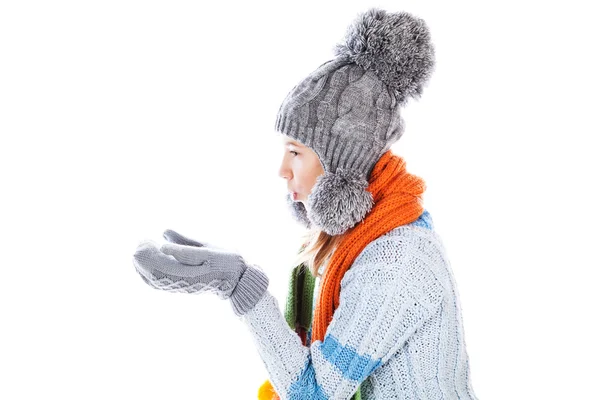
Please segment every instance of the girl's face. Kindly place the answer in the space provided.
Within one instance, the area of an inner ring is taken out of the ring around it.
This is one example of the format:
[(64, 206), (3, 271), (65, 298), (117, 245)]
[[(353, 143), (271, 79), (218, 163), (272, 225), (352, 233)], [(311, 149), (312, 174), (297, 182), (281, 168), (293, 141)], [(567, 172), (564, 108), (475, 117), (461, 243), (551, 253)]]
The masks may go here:
[(284, 157), (278, 175), (287, 180), (288, 191), (292, 193), (292, 198), (296, 201), (300, 201), (306, 206), (307, 199), (318, 177), (325, 172), (316, 153), (310, 148), (305, 146), (288, 136), (282, 135), (282, 139), (284, 150)]

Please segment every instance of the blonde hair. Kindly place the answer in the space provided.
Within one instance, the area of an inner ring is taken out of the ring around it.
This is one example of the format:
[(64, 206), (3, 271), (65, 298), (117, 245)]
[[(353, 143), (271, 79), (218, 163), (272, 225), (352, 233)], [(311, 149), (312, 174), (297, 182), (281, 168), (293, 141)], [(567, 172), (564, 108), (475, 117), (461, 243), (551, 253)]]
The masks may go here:
[(338, 235), (330, 235), (318, 229), (314, 228), (304, 235), (303, 236), (303, 243), (307, 243), (303, 250), (297, 255), (293, 265), (297, 265), (304, 263), (313, 276), (320, 277), (319, 270), (322, 265), (326, 264), (343, 239), (346, 234)]

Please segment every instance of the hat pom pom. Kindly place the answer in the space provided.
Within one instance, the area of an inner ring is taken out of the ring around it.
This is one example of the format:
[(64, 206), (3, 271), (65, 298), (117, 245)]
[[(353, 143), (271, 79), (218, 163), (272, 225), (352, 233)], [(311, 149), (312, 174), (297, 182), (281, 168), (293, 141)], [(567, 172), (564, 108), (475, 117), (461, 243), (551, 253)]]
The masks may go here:
[(403, 105), (409, 97), (418, 98), (422, 95), (423, 86), (429, 79), (433, 71), (435, 63), (434, 47), (431, 42), (429, 30), (423, 20), (405, 12), (392, 13), (376, 8), (372, 8), (358, 16), (354, 22), (349, 26), (344, 41), (335, 46), (334, 51), (335, 55), (344, 58), (361, 66), (366, 70), (372, 70), (394, 93), (398, 102)]
[(323, 175), (319, 176), (308, 198), (308, 217), (312, 223), (330, 235), (338, 235), (343, 233), (354, 226), (364, 218), (373, 206), (374, 202), (372, 195), (367, 189), (368, 183), (365, 177), (356, 171), (339, 168), (336, 173), (327, 172)]

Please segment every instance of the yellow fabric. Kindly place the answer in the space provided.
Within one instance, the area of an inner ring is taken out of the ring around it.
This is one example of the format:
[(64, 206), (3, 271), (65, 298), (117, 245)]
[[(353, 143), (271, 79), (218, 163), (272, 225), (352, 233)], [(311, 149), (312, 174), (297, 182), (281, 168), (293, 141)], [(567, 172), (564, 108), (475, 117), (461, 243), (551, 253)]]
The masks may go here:
[(259, 389), (258, 394), (258, 399), (261, 400), (272, 400), (279, 399), (279, 398), (271, 384), (269, 380), (266, 380), (261, 386)]

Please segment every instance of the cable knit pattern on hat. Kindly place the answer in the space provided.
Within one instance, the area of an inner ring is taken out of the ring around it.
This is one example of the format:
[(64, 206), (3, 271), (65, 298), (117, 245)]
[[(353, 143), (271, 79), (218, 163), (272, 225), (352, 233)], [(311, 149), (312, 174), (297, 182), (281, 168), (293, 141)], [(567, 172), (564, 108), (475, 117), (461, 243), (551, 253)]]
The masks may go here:
[[(340, 302), (328, 327), (323, 341), (316, 340), (309, 346), (304, 346), (298, 334), (291, 329), (279, 309), (277, 300), (267, 291), (254, 308), (242, 317), (251, 332), (274, 387), (281, 399), (350, 399), (360, 386), (362, 399), (476, 399), (470, 381), (468, 356), (466, 350), (460, 305), (455, 282), (441, 239), (434, 231), (430, 214), (425, 211), (419, 219), (411, 223), (397, 227), (373, 241), (363, 250), (343, 277), (340, 295)], [(318, 297), (320, 283), (317, 278), (314, 299)]]

